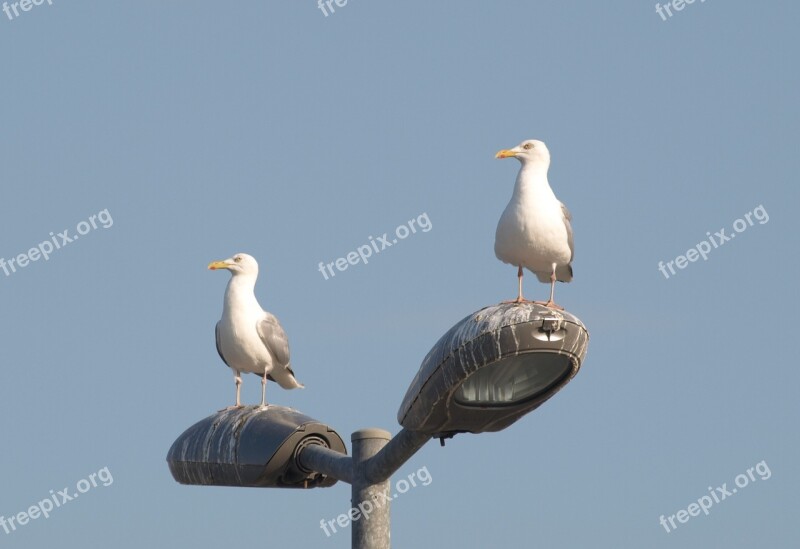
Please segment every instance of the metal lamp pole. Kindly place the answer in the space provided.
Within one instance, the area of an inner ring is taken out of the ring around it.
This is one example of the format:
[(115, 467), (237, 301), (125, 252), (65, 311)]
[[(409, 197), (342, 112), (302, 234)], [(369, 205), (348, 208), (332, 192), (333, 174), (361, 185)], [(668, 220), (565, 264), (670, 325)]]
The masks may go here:
[(302, 449), (298, 459), (302, 467), (351, 484), (352, 488), (352, 499), (351, 516), (353, 549), (388, 549), (390, 545), (390, 477), (398, 469), (432, 437), (428, 434), (403, 429), (390, 441), (390, 433), (381, 429), (361, 429), (352, 434), (352, 458), (320, 445), (309, 445)]

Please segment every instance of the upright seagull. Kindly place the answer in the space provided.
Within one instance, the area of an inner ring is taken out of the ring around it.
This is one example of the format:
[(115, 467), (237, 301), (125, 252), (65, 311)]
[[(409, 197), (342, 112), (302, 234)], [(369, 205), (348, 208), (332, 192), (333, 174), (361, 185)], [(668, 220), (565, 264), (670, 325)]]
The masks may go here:
[(548, 182), (547, 175), (550, 162), (550, 154), (544, 142), (537, 140), (527, 140), (512, 149), (498, 151), (496, 158), (517, 158), (522, 164), (517, 176), (513, 194), (498, 223), (495, 241), (495, 253), (498, 259), (518, 267), (518, 298), (512, 302), (520, 303), (525, 301), (522, 292), (523, 266), (533, 272), (541, 282), (551, 282), (549, 301), (541, 303), (548, 307), (563, 308), (554, 303), (555, 281), (570, 282), (573, 275), (571, 263), (574, 255), (573, 236), (570, 220), (571, 216), (565, 205), (556, 198)]
[(226, 269), (232, 273), (225, 292), (222, 316), (215, 329), (217, 351), (222, 359), (234, 372), (236, 388), (236, 402), (234, 407), (240, 407), (241, 372), (249, 372), (262, 376), (262, 393), (261, 406), (266, 406), (265, 393), (267, 379), (274, 381), (287, 390), (305, 387), (297, 381), (290, 366), (290, 354), (288, 340), (285, 332), (275, 316), (261, 308), (254, 294), (254, 289), (258, 274), (258, 264), (252, 256), (241, 252), (228, 259), (213, 262), (208, 265), (209, 270)]

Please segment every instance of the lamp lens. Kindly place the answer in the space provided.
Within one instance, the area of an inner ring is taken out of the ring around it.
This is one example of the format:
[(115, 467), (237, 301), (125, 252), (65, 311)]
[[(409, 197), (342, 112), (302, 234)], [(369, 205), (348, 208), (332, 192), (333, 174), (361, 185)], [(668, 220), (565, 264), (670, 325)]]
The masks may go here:
[(538, 353), (528, 353), (506, 358), (482, 368), (466, 379), (456, 391), (454, 397), (459, 404), (470, 406), (502, 406), (515, 405), (540, 395), (559, 383), (572, 369), (571, 358), (561, 353)]

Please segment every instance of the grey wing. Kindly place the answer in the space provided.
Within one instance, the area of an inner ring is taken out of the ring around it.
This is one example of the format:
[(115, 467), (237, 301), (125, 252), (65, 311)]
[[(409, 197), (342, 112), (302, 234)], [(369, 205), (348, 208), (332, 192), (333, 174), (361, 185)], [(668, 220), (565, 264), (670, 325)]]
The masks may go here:
[(573, 233), (572, 229), (571, 224), (572, 215), (564, 204), (560, 202), (561, 207), (562, 211), (563, 220), (567, 231), (568, 239), (568, 244), (571, 252), (570, 261), (571, 262), (574, 256), (574, 250)]
[(217, 351), (220, 357), (227, 366), (230, 367), (230, 366), (225, 359), (225, 357), (223, 356), (220, 344), (219, 327), (219, 322), (218, 322), (215, 327), (215, 342)]
[[(265, 311), (265, 316), (257, 325), (257, 331), (263, 343), (265, 344), (280, 366), (287, 367), (290, 361), (290, 352), (288, 338), (284, 330), (275, 316)], [(290, 372), (292, 368), (287, 368)]]

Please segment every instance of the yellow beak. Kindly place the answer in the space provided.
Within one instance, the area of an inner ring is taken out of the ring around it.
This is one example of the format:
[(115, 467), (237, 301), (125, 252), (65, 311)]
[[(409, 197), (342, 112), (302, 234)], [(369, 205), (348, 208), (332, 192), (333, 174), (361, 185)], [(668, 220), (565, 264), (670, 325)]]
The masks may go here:
[(224, 261), (214, 261), (208, 265), (208, 270), (228, 269), (228, 264)]
[(503, 159), (513, 157), (515, 157), (516, 153), (514, 151), (510, 150), (500, 150), (500, 151), (496, 153), (495, 158), (499, 159)]

